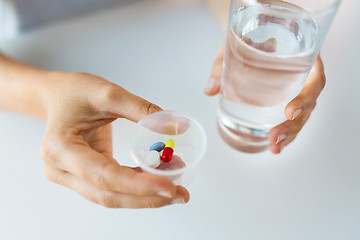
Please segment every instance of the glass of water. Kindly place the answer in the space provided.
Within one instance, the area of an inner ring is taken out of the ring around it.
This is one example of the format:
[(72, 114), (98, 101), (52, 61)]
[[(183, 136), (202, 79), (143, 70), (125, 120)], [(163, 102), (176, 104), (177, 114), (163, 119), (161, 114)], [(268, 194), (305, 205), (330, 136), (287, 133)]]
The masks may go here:
[(270, 129), (286, 120), (284, 113), (285, 107), (300, 91), (319, 52), (339, 5), (342, 0), (231, 0), (229, 23), (224, 61), (224, 68), (221, 86), (221, 90), (217, 124), (220, 135), (230, 146), (244, 152), (260, 152), (268, 149), (269, 143), (267, 136)]

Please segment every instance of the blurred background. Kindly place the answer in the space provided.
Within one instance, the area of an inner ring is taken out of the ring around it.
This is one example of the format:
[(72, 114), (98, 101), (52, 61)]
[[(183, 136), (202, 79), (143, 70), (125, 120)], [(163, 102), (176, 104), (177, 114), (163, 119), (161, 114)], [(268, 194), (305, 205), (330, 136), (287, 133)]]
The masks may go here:
[(79, 0), (75, 1), (69, 0), (30, 0), (0, 0), (1, 26), (1, 35), (6, 38), (17, 35), (30, 30), (36, 28), (69, 18), (101, 10), (105, 8), (109, 8), (118, 4), (123, 4), (127, 2), (136, 2), (136, 0), (131, 1), (127, 0), (104, 0), (100, 1), (94, 0)]
[[(218, 1), (204, 0), (101, 0), (61, 0), (0, 0), (0, 50), (11, 57), (29, 64), (51, 70), (88, 72), (105, 78), (165, 108), (182, 111), (196, 118), (203, 124), (209, 139), (208, 148), (198, 176), (190, 186), (191, 200), (187, 205), (178, 205), (155, 209), (130, 210), (124, 209), (107, 209), (89, 202), (70, 190), (47, 181), (43, 175), (42, 162), (38, 150), (46, 127), (45, 122), (13, 113), (0, 111), (0, 239), (180, 239), (245, 239), (258, 240), (269, 239), (284, 240), (293, 239), (360, 240), (360, 109), (358, 97), (360, 86), (359, 58), (360, 52), (360, 32), (356, 24), (360, 21), (360, 0), (344, 0), (335, 19), (321, 53), (324, 61), (327, 77), (327, 85), (312, 116), (296, 140), (277, 156), (267, 152), (253, 155), (237, 152), (224, 144), (216, 132), (216, 111), (218, 99), (206, 97), (202, 92), (208, 78), (213, 60), (224, 41), (223, 29), (226, 24), (227, 7)], [(121, 164), (135, 166), (128, 153), (129, 146), (128, 139), (132, 136), (135, 124), (122, 120), (114, 122), (114, 156)]]

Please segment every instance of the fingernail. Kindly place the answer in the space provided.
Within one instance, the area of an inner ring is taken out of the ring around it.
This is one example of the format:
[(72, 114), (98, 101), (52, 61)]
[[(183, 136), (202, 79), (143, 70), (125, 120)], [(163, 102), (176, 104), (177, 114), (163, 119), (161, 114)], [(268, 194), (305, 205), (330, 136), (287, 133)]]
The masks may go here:
[(185, 204), (185, 202), (183, 198), (181, 197), (173, 199), (171, 203), (174, 204)]
[(303, 109), (299, 108), (301, 109), (298, 109), (294, 112), (292, 120), (293, 120), (302, 113)]
[(159, 196), (167, 198), (172, 198), (172, 196), (169, 192), (163, 191), (161, 191), (157, 193)]
[(217, 82), (215, 78), (210, 78), (205, 88), (205, 92), (210, 92), (214, 90), (216, 86)]
[(284, 134), (282, 134), (278, 136), (277, 139), (276, 144), (277, 144), (282, 141), (286, 139), (286, 135)]

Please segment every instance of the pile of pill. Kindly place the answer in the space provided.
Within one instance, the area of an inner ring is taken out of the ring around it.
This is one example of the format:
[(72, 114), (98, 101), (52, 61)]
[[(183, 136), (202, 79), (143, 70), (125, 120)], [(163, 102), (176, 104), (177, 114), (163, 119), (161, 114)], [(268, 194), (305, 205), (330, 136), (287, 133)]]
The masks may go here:
[(170, 139), (165, 143), (161, 142), (157, 142), (152, 145), (149, 149), (150, 151), (145, 155), (144, 162), (145, 164), (154, 168), (165, 170), (172, 170), (184, 167), (186, 165), (185, 164), (182, 159), (178, 156), (177, 155), (173, 155), (174, 153), (175, 144), (174, 140)]

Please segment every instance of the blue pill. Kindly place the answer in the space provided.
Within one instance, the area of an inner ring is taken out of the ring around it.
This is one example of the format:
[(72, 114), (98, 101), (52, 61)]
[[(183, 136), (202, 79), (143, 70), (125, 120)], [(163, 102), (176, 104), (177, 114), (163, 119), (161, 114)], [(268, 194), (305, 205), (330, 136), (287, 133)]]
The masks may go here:
[(163, 150), (165, 146), (165, 143), (161, 142), (156, 142), (158, 143), (154, 143), (150, 148), (150, 151), (157, 151), (159, 152)]

